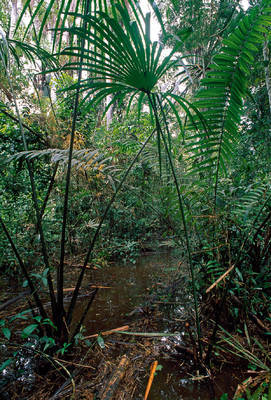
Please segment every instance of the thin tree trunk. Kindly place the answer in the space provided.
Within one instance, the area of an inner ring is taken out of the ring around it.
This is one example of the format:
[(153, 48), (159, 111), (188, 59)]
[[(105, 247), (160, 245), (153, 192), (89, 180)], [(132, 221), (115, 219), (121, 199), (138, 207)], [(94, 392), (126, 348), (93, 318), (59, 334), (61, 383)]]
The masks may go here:
[[(10, 244), (17, 259), (21, 269), (28, 283), (31, 293), (31, 295), (33, 295), (35, 302), (38, 308), (41, 315), (44, 319), (48, 318), (47, 314), (43, 306), (43, 304), (38, 294), (37, 289), (35, 287), (31, 277), (28, 272), (26, 267), (19, 253), (15, 244), (8, 231), (4, 222), (0, 215), (0, 224)], [(45, 327), (48, 335), (52, 334), (51, 333), (51, 327), (46, 325)]]
[[(28, 159), (26, 159), (26, 163), (29, 175), (32, 193), (32, 198), (35, 211), (36, 215), (36, 222), (40, 237), (41, 248), (46, 269), (48, 270), (47, 277), (48, 284), (50, 297), (54, 322), (56, 322), (57, 315), (56, 312), (56, 299), (54, 293), (54, 288), (49, 265), (49, 261), (46, 243), (44, 235), (38, 202), (36, 187), (34, 177), (32, 162)], [(12, 95), (15, 107), (17, 118), (19, 124), (24, 150), (28, 152), (28, 147), (20, 114), (18, 103), (13, 88), (9, 73), (9, 65), (4, 64), (11, 95)], [(13, 247), (14, 253), (15, 251)]]
[(17, 0), (12, 0), (11, 3), (12, 7), (11, 18), (11, 25), (14, 26), (15, 26), (18, 19), (18, 5)]
[[(62, 229), (60, 247), (60, 260), (59, 265), (57, 271), (57, 296), (58, 318), (57, 324), (59, 337), (63, 336), (67, 341), (68, 332), (64, 323), (64, 319), (66, 315), (64, 307), (63, 295), (64, 275), (65, 244), (66, 242), (66, 229), (68, 216), (69, 202), (70, 183), (71, 179), (72, 161), (74, 141), (76, 132), (76, 126), (79, 107), (80, 85), (82, 78), (82, 67), (83, 63), (85, 39), (81, 39), (80, 54), (77, 83), (78, 85), (76, 90), (75, 99), (73, 110), (73, 115), (69, 150), (69, 154), (66, 178), (64, 201), (63, 210)], [(84, 6), (84, 16), (86, 17), (89, 12), (91, 2), (90, 0), (86, 0)], [(86, 30), (87, 26), (86, 20), (84, 20), (83, 26), (83, 30)]]
[(263, 56), (265, 64), (264, 70), (265, 72), (265, 77), (266, 87), (268, 95), (269, 106), (270, 114), (271, 116), (271, 86), (269, 72), (269, 56), (268, 41), (266, 37), (263, 48)]
[[(107, 125), (107, 129), (109, 129), (112, 122), (113, 114), (113, 104), (111, 104), (106, 113), (106, 119)], [(108, 95), (110, 96), (107, 96), (106, 101), (106, 107), (112, 100), (112, 95)], [(111, 81), (110, 79), (109, 82)]]

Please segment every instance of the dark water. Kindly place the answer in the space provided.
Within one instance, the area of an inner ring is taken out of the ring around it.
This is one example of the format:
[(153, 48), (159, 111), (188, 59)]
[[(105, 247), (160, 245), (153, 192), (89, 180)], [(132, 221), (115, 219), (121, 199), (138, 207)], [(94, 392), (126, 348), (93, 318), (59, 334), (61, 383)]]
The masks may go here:
[[(193, 313), (191, 296), (188, 292), (186, 283), (187, 271), (180, 263), (180, 259), (170, 251), (156, 254), (141, 256), (135, 265), (126, 265), (116, 264), (94, 272), (94, 276), (90, 277), (97, 284), (110, 286), (110, 289), (100, 289), (89, 312), (85, 323), (87, 335), (104, 331), (127, 324), (139, 313), (146, 308), (146, 299), (151, 297), (153, 301), (163, 307), (162, 302), (167, 301), (173, 306), (167, 306), (169, 315), (159, 324), (159, 330), (163, 332), (182, 332), (184, 328), (184, 322)], [(238, 379), (234, 375), (234, 371), (224, 371), (212, 382), (215, 394), (210, 394), (210, 384), (208, 379), (196, 379), (190, 371), (185, 371), (182, 357), (168, 354), (163, 358), (159, 359), (159, 363), (164, 368), (156, 374), (148, 400), (212, 400), (219, 399), (224, 392), (233, 393)], [(172, 283), (175, 276), (180, 275), (184, 278), (180, 280), (179, 289), (175, 294), (174, 298), (166, 298), (169, 294), (167, 290), (163, 290), (163, 282)], [(143, 378), (141, 392), (135, 395), (135, 399), (142, 399), (147, 382), (147, 378)], [(165, 346), (170, 354), (170, 344), (167, 346), (167, 338), (164, 338)], [(176, 340), (183, 344), (181, 334)], [(158, 288), (161, 297), (154, 296)], [(84, 305), (83, 301), (78, 311), (79, 313)], [(178, 322), (172, 322), (173, 315)]]
[[(178, 258), (169, 252), (140, 257), (135, 265), (131, 264), (127, 265), (116, 264), (94, 272), (93, 280), (100, 285), (109, 286), (111, 289), (100, 289), (95, 299), (95, 303), (91, 309), (86, 319), (85, 324), (88, 333), (94, 333), (118, 327), (127, 323), (131, 319), (129, 314), (135, 315), (142, 312), (141, 308), (146, 298), (150, 296), (156, 289), (162, 285), (162, 281), (170, 274), (174, 277), (178, 272), (176, 266), (178, 262)], [(84, 306), (83, 302), (80, 308)]]
[(148, 400), (219, 400), (223, 393), (229, 393), (229, 399), (231, 399), (237, 385), (240, 381), (240, 375), (239, 377), (235, 375), (234, 371), (224, 371), (216, 377), (212, 383), (208, 379), (196, 380), (196, 378), (190, 376), (184, 372), (182, 368), (179, 368), (175, 362), (161, 359), (159, 362), (163, 367), (162, 371), (159, 371), (153, 382)]

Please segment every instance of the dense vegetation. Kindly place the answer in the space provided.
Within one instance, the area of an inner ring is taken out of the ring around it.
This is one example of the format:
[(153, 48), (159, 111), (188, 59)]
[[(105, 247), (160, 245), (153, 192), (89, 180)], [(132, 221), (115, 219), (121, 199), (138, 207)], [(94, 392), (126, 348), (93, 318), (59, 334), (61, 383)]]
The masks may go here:
[[(25, 340), (34, 336), (41, 344), (43, 353), (52, 356), (57, 352), (68, 353), (78, 341), (84, 320), (98, 290), (94, 290), (76, 326), (73, 319), (79, 291), (89, 264), (100, 268), (113, 259), (135, 262), (139, 252), (160, 242), (176, 246), (189, 268), (195, 315), (196, 359), (201, 368), (213, 368), (215, 350), (223, 346), (247, 361), (256, 374), (237, 394), (247, 399), (270, 399), (271, 383), (269, 346), (271, 314), (270, 252), (271, 238), (271, 193), (270, 182), (271, 138), (270, 134), (271, 100), (269, 53), (269, 38), (271, 19), (271, 4), (269, 0), (253, 1), (245, 12), (237, 0), (207, 1), (168, 0), (157, 4), (150, 1), (153, 15), (144, 13), (134, 1), (53, 1), (25, 2), (20, 16), (16, 15), (16, 1), (8, 13), (9, 3), (1, 0), (0, 23), (0, 123), (1, 142), (0, 265), (2, 276), (30, 290), (29, 306), (34, 310), (33, 321), (24, 327), (21, 338)], [(84, 259), (70, 303), (64, 307), (64, 282), (68, 271), (65, 261), (76, 254)], [(5, 318), (0, 321), (4, 342), (15, 341), (13, 324), (25, 314)], [(159, 22), (161, 30), (159, 41), (151, 42), (152, 17)], [(13, 362), (11, 356), (2, 363), (1, 371)], [(203, 323), (203, 315), (213, 318), (212, 324)], [(50, 308), (44, 307), (49, 297)]]

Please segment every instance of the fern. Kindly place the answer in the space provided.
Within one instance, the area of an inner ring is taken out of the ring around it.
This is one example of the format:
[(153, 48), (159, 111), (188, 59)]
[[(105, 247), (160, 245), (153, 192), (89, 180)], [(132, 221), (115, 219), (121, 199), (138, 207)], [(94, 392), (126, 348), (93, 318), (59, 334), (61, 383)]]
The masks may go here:
[(191, 132), (186, 144), (186, 148), (190, 154), (191, 170), (198, 173), (208, 172), (207, 176), (214, 176), (214, 194), (216, 199), (219, 174), (227, 172), (227, 165), (234, 155), (235, 147), (240, 135), (239, 125), (243, 109), (243, 100), (247, 92), (248, 79), (257, 49), (264, 41), (264, 35), (269, 33), (268, 28), (271, 23), (271, 4), (270, 0), (263, 0), (260, 5), (253, 8), (240, 22), (238, 27), (227, 39), (223, 41), (220, 53), (215, 56), (206, 77), (201, 82), (201, 88), (198, 93), (194, 104), (202, 113), (208, 126), (208, 134), (202, 122), (196, 115), (194, 121), (197, 120), (197, 132), (191, 125)]
[(240, 220), (242, 222), (247, 226), (252, 222), (252, 218), (249, 217), (258, 213), (262, 207), (264, 202), (270, 195), (270, 189), (265, 185), (261, 184), (253, 187), (249, 186), (244, 194), (241, 198), (238, 198), (237, 203), (233, 212), (233, 214), (237, 216)]
[(224, 269), (222, 265), (215, 260), (209, 260), (206, 265), (206, 271), (207, 275), (210, 279), (212, 283), (216, 281), (225, 271), (225, 267)]

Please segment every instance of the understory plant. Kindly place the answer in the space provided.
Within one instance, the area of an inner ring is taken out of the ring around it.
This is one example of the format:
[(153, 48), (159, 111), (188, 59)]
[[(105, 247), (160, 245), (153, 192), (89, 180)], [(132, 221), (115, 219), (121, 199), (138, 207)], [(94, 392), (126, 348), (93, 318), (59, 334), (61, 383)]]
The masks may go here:
[(239, 383), (233, 398), (235, 400), (245, 399), (250, 400), (262, 399), (261, 400), (269, 399), (271, 395), (271, 379), (270, 362), (271, 360), (269, 351), (259, 340), (250, 336), (246, 327), (246, 336), (245, 343), (241, 343), (241, 339), (231, 334), (221, 327), (220, 326), (219, 339), (216, 346), (218, 350), (229, 352), (242, 359), (247, 361), (249, 370), (248, 371), (249, 377), (244, 380), (240, 385)]

